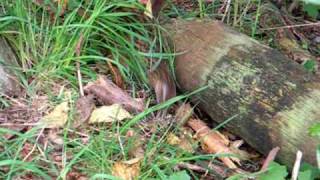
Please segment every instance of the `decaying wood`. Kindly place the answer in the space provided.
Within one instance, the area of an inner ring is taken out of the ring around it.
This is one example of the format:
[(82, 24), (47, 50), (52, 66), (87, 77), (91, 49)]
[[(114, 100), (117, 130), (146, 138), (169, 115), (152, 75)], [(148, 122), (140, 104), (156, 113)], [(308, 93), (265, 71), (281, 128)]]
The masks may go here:
[[(203, 148), (206, 152), (210, 153), (219, 154), (219, 153), (232, 155), (234, 154), (228, 146), (229, 144), (229, 140), (227, 139), (217, 131), (212, 131), (203, 121), (196, 119), (190, 119), (187, 123), (196, 133), (197, 137), (201, 140)], [(234, 161), (238, 163), (241, 161), (237, 158), (235, 157), (225, 157), (223, 156), (218, 158), (228, 167), (232, 169), (237, 169), (237, 168), (236, 164), (232, 161)]]
[(144, 110), (144, 103), (140, 101), (134, 99), (127, 93), (117, 86), (110, 80), (103, 76), (100, 76), (96, 82), (90, 83), (84, 87), (84, 91), (88, 94), (92, 94), (95, 95), (98, 101), (105, 105), (120, 104), (127, 110), (131, 112), (140, 112)]
[(219, 22), (211, 21), (190, 21), (176, 20), (169, 24), (167, 28), (173, 40), (177, 52), (186, 52), (176, 57), (176, 75), (180, 90), (184, 92), (190, 92), (204, 86), (209, 87), (193, 97), (192, 101), (209, 114), (213, 120), (221, 123), (231, 117), (238, 115), (224, 126), (241, 137), (252, 146), (262, 153), (267, 154), (272, 148), (277, 146), (281, 148), (277, 157), (280, 162), (292, 166), (294, 161), (296, 152), (300, 149), (304, 155), (304, 161), (316, 164), (316, 148), (320, 138), (308, 136), (308, 128), (320, 121), (320, 82), (318, 78), (312, 78), (300, 65), (296, 64), (279, 52), (264, 45), (244, 35), (232, 30)]

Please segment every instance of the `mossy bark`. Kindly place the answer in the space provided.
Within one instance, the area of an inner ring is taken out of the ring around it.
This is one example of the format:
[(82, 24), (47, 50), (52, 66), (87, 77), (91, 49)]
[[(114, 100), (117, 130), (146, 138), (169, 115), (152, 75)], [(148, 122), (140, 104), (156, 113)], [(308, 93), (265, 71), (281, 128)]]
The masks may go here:
[(262, 153), (266, 154), (275, 146), (282, 148), (277, 156), (279, 161), (291, 166), (295, 159), (296, 151), (301, 150), (304, 154), (303, 160), (312, 164), (316, 164), (316, 146), (320, 143), (319, 138), (308, 136), (308, 128), (320, 121), (320, 81), (309, 74), (300, 66), (294, 63), (279, 52), (225, 26), (221, 22), (190, 21), (176, 20), (167, 27), (175, 45), (176, 52), (182, 52), (175, 61), (178, 86), (182, 91), (189, 92), (208, 84), (208, 88), (192, 98), (193, 102), (210, 115), (212, 119), (220, 123), (237, 114), (237, 117), (225, 125), (228, 129), (237, 134)]

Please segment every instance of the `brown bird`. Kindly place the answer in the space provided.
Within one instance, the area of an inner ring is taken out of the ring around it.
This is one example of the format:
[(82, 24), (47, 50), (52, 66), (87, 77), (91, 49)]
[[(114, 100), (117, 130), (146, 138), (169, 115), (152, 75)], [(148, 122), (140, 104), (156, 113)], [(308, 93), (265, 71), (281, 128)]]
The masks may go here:
[(165, 61), (161, 61), (158, 67), (154, 70), (150, 72), (149, 72), (148, 76), (150, 85), (153, 87), (156, 95), (157, 103), (161, 103), (171, 98), (176, 96), (176, 87), (175, 82), (172, 77), (170, 72), (169, 67)]

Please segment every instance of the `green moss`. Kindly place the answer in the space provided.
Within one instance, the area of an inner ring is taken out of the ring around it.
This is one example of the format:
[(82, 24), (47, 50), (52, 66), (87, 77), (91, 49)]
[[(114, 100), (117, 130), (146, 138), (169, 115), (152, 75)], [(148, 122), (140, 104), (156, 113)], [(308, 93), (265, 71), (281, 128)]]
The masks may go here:
[[(297, 98), (296, 102), (289, 108), (281, 112), (280, 111), (277, 115), (278, 124), (280, 125), (279, 130), (280, 128), (279, 134), (280, 140), (289, 140), (294, 143), (287, 143), (294, 145), (301, 144), (302, 147), (304, 142), (298, 142), (302, 140), (306, 140), (306, 138), (301, 138), (301, 136), (307, 137), (308, 129), (313, 123), (319, 121), (320, 114), (319, 110), (320, 94), (320, 90), (313, 90), (306, 95), (301, 97)], [(293, 149), (297, 149), (298, 147), (291, 146), (287, 146), (282, 149), (287, 152), (292, 152)], [(313, 146), (308, 148), (314, 148)]]
[(261, 71), (260, 70), (248, 63), (242, 62), (244, 63), (240, 63), (236, 61), (232, 61), (221, 64), (221, 67), (217, 68), (216, 71), (213, 72), (211, 76), (212, 76), (211, 80), (209, 82), (209, 86), (210, 88), (221, 87), (221, 92), (226, 95), (231, 93), (235, 93), (237, 95), (241, 95), (241, 89), (248, 85), (247, 84), (243, 82), (246, 77), (252, 77), (257, 78), (257, 73)]

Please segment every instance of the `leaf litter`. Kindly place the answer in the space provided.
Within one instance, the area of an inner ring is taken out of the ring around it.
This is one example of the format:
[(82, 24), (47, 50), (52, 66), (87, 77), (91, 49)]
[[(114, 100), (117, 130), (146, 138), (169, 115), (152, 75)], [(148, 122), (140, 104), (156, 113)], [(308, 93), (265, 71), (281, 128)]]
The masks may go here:
[(123, 120), (132, 118), (132, 115), (121, 106), (122, 105), (116, 104), (112, 104), (114, 105), (107, 106), (103, 106), (98, 108), (93, 111), (89, 120), (90, 125), (91, 124), (96, 123), (101, 123), (103, 122), (110, 123)]

